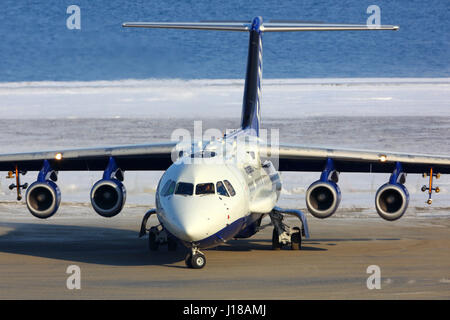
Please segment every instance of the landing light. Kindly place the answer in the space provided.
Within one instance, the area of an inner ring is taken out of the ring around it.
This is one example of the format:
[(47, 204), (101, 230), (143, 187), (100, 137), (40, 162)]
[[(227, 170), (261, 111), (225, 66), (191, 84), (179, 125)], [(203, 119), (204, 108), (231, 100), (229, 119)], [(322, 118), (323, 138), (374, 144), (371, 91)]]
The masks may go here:
[(386, 162), (387, 160), (387, 156), (385, 155), (381, 155), (380, 154), (379, 159), (381, 162)]
[(62, 153), (58, 153), (55, 155), (55, 159), (57, 160), (61, 160), (62, 158)]

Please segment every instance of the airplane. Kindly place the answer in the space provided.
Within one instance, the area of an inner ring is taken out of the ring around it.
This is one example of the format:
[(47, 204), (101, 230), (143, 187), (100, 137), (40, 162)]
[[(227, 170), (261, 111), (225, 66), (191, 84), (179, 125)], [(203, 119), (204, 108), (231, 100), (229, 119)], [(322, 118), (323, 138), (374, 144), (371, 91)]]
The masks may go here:
[[(320, 172), (320, 178), (310, 185), (306, 192), (306, 206), (312, 216), (322, 219), (332, 216), (340, 206), (341, 194), (338, 184), (340, 172), (391, 173), (389, 180), (378, 189), (375, 198), (375, 207), (381, 218), (390, 221), (400, 219), (408, 208), (409, 194), (404, 184), (408, 173), (429, 176), (429, 186), (424, 186), (422, 191), (428, 191), (430, 205), (432, 192), (439, 192), (439, 187), (433, 187), (433, 179), (450, 172), (450, 156), (444, 156), (361, 150), (340, 149), (269, 143), (260, 136), (261, 128), (262, 37), (265, 32), (348, 31), (398, 30), (398, 26), (388, 25), (327, 24), (314, 22), (276, 21), (264, 23), (260, 16), (246, 22), (125, 22), (123, 28), (161, 28), (249, 32), (248, 54), (240, 128), (215, 139), (189, 143), (173, 142), (7, 154), (0, 154), (0, 170), (8, 172), (8, 177), (17, 179), (9, 188), (17, 190), (17, 199), (22, 200), (22, 190), (26, 189), (25, 200), (28, 209), (34, 217), (45, 219), (53, 216), (60, 206), (61, 193), (56, 183), (59, 171), (103, 171), (103, 177), (92, 186), (90, 197), (93, 208), (102, 217), (113, 217), (120, 213), (126, 201), (126, 190), (124, 184), (124, 172), (128, 170), (159, 170), (164, 172), (159, 181), (155, 197), (155, 207), (145, 214), (141, 223), (140, 236), (148, 235), (149, 248), (153, 251), (166, 244), (169, 250), (176, 250), (179, 243), (189, 249), (185, 261), (188, 268), (201, 269), (206, 265), (206, 256), (199, 250), (221, 245), (231, 239), (248, 238), (269, 225), (273, 225), (272, 247), (275, 251), (289, 245), (293, 250), (301, 249), (302, 238), (309, 238), (309, 231), (306, 216), (301, 210), (277, 207), (282, 185), (280, 171)], [(21, 184), (20, 179), (27, 171), (39, 171), (36, 181), (31, 184)], [(299, 218), (299, 226), (288, 226), (284, 218), (289, 215)], [(148, 219), (153, 215), (157, 216), (158, 225), (147, 228)], [(270, 216), (270, 224), (262, 226), (262, 218)]]

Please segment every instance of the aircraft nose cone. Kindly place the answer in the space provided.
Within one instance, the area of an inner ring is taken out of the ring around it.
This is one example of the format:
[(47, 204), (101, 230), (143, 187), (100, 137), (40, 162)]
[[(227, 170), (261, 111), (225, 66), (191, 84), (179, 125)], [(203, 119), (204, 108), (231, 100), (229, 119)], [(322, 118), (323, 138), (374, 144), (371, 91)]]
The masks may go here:
[(204, 232), (205, 224), (200, 222), (202, 221), (196, 221), (199, 219), (192, 219), (187, 218), (180, 221), (181, 219), (178, 224), (179, 228), (179, 235), (178, 235), (180, 239), (189, 242), (196, 241), (200, 241), (206, 237), (206, 233)]
[(174, 197), (171, 202), (167, 203), (166, 211), (167, 211), (165, 227), (176, 237), (183, 241), (190, 242), (195, 242), (200, 241), (212, 235), (216, 231), (218, 223), (217, 219), (218, 215), (211, 214), (216, 211), (214, 211), (216, 203), (214, 197), (206, 198), (194, 198)]

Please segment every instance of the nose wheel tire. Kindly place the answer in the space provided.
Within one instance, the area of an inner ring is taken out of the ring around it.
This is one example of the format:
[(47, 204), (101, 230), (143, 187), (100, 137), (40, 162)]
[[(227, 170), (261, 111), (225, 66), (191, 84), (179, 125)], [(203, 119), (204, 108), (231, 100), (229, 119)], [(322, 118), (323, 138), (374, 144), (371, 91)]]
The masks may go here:
[(185, 263), (187, 267), (192, 268), (191, 260), (192, 256), (192, 254), (190, 253), (188, 254), (187, 255), (185, 259)]
[(206, 264), (206, 260), (205, 256), (201, 253), (197, 253), (192, 256), (191, 261), (192, 268), (196, 269), (200, 269), (204, 267)]
[(196, 253), (194, 254), (190, 253), (186, 256), (185, 261), (187, 267), (195, 269), (200, 269), (204, 267), (206, 264), (206, 258), (204, 254), (200, 253)]
[(282, 242), (281, 244), (279, 240), (279, 235), (276, 229), (276, 228), (273, 229), (272, 244), (272, 249), (275, 250), (281, 250), (282, 246)]

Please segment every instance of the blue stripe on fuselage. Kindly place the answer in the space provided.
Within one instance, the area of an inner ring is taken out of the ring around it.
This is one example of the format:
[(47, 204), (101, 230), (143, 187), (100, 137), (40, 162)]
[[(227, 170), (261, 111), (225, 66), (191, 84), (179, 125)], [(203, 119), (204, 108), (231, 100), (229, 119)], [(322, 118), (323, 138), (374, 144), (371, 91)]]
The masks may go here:
[[(238, 219), (216, 233), (202, 240), (198, 241), (194, 243), (198, 248), (209, 248), (214, 247), (220, 245), (229, 240), (237, 236), (249, 227), (251, 227), (261, 216), (261, 214), (256, 215), (252, 214)], [(192, 247), (192, 243), (181, 241), (187, 247)], [(253, 234), (257, 232), (255, 231)]]

